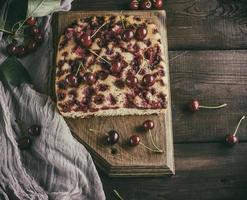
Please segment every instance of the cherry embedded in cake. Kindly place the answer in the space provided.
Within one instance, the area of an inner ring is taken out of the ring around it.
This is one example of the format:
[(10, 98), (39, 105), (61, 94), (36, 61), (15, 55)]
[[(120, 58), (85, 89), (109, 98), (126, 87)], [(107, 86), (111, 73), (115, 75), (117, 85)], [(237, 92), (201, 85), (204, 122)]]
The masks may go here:
[[(146, 19), (135, 16), (95, 16), (77, 20), (73, 22), (64, 30), (64, 33), (61, 37), (58, 45), (56, 75), (56, 87), (57, 105), (60, 112), (63, 116), (73, 118), (78, 117), (83, 118), (91, 116), (141, 115), (165, 113), (167, 104), (167, 91), (168, 91), (166, 74), (167, 62), (161, 36), (158, 27), (150, 19)], [(76, 95), (71, 95), (71, 91), (75, 91)]]

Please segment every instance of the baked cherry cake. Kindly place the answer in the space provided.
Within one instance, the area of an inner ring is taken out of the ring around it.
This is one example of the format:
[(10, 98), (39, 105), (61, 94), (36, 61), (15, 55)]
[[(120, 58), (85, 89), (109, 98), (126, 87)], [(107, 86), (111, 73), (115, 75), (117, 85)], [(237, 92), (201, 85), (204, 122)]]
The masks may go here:
[(98, 116), (131, 115), (139, 115), (161, 113), (166, 110), (167, 102), (167, 79), (165, 73), (166, 65), (164, 48), (161, 42), (161, 36), (156, 25), (151, 21), (134, 16), (123, 16), (95, 16), (77, 20), (65, 29), (64, 33), (61, 37), (58, 46), (56, 74), (56, 88), (57, 106), (62, 115), (68, 117), (79, 117), (83, 118), (91, 115)]

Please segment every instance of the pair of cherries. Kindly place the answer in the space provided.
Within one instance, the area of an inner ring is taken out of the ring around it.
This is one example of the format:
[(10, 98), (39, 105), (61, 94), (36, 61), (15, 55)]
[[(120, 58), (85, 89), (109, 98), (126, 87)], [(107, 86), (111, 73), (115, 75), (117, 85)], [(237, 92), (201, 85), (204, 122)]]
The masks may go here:
[[(188, 104), (188, 108), (189, 106), (190, 111), (195, 112), (199, 111), (201, 109), (217, 109), (222, 108), (227, 106), (227, 104), (224, 104), (216, 106), (208, 106), (200, 105), (200, 104), (199, 100), (195, 99), (192, 99)], [(239, 121), (235, 130), (233, 134), (229, 134), (225, 136), (225, 138), (224, 142), (229, 146), (234, 146), (239, 141), (237, 136), (236, 135), (240, 125), (243, 119), (244, 121), (245, 117), (244, 115)]]
[[(153, 138), (150, 130), (152, 130), (155, 126), (154, 122), (151, 120), (147, 120), (143, 122), (142, 127), (145, 131), (149, 131), (151, 138), (152, 143), (155, 149), (153, 149), (149, 147), (142, 143), (140, 137), (137, 135), (133, 135), (129, 138), (128, 142), (130, 146), (136, 146), (140, 144), (141, 145), (145, 148), (153, 152), (160, 153), (164, 152), (154, 144)], [(113, 130), (112, 130), (107, 133), (107, 135), (106, 140), (108, 144), (112, 145), (116, 144), (119, 140), (119, 133), (117, 131)]]
[(26, 135), (17, 140), (18, 147), (22, 150), (26, 150), (30, 148), (32, 144), (32, 140), (31, 137), (36, 137), (40, 135), (41, 131), (41, 127), (38, 125), (30, 125), (32, 126), (28, 127), (26, 131), (25, 130), (21, 130), (24, 131), (25, 134)]
[(140, 9), (147, 10), (154, 8), (152, 9), (162, 9), (163, 7), (163, 0), (131, 0), (130, 4), (129, 6), (131, 10), (136, 10)]

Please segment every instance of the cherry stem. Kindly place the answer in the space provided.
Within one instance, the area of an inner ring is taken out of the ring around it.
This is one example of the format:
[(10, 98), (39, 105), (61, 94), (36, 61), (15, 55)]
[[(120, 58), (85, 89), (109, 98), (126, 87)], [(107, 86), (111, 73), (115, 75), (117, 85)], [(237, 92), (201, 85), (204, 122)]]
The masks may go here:
[(84, 63), (80, 62), (77, 70), (75, 75), (77, 76), (79, 72), (81, 67), (83, 67), (85, 71), (85, 69), (83, 64)]
[(92, 132), (101, 132), (99, 130), (91, 129), (90, 127), (89, 131)]
[(227, 106), (227, 104), (221, 104), (223, 105), (215, 106), (207, 106), (199, 105), (199, 108), (212, 109), (217, 109), (222, 108)]
[(149, 132), (152, 144), (158, 151), (163, 152), (163, 150), (158, 147), (157, 146), (154, 141), (153, 136), (151, 132), (151, 130), (149, 130)]
[(236, 135), (240, 125), (243, 119), (244, 121), (245, 117), (244, 115), (239, 121), (237, 126), (233, 134), (234, 137)]
[(1, 32), (13, 35), (14, 33), (10, 31), (3, 29), (0, 28), (0, 32)]
[(145, 148), (153, 152), (158, 153), (163, 153), (163, 151), (162, 150), (154, 149), (151, 148), (147, 146), (141, 142), (139, 144), (141, 145)]
[(124, 30), (126, 29), (123, 21), (122, 15), (120, 15), (122, 25)]
[(89, 51), (104, 61), (110, 65), (111, 65), (111, 63), (99, 55), (92, 50), (90, 48)]
[(122, 196), (118, 193), (118, 191), (114, 189), (113, 191), (117, 197), (121, 200), (124, 200)]
[(107, 23), (106, 22), (100, 26), (91, 36), (91, 38), (93, 38), (101, 28), (105, 26)]

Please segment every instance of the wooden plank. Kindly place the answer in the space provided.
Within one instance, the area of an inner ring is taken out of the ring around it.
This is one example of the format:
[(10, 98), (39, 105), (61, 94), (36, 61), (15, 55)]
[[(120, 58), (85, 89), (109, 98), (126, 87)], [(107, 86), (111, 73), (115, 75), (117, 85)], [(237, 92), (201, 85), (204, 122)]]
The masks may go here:
[[(246, 22), (247, 24), (247, 5), (245, 1), (239, 0), (232, 1), (218, 0), (210, 0), (212, 1), (204, 0), (170, 0), (165, 2), (164, 6), (167, 12), (168, 16), (167, 22), (169, 50), (190, 49), (242, 49), (247, 47), (247, 39), (246, 35), (247, 29)], [(72, 10), (124, 10), (128, 9), (129, 0), (75, 0), (72, 4)]]
[[(246, 66), (247, 60), (247, 50), (238, 50), (236, 51), (186, 51), (170, 52), (170, 65), (172, 94), (174, 134), (175, 142), (186, 142), (191, 141), (195, 142), (202, 141), (219, 141), (227, 134), (233, 132), (237, 123), (241, 116), (247, 113), (246, 98), (247, 100), (247, 70)], [(192, 98), (196, 98), (200, 99), (202, 104), (206, 104), (211, 105), (216, 104), (227, 103), (229, 107), (218, 110), (203, 110), (192, 114), (184, 109), (185, 105)], [(247, 121), (244, 121), (240, 127), (238, 137), (243, 141), (247, 141), (247, 134), (245, 130), (247, 129)]]
[(225, 147), (220, 144), (175, 144), (176, 170), (176, 175), (172, 177), (160, 178), (145, 178), (111, 179), (103, 175), (101, 175), (107, 199), (113, 200), (117, 199), (111, 190), (116, 189), (125, 199), (132, 200), (167, 200), (165, 199), (173, 200), (186, 199), (206, 200), (210, 199), (225, 200), (242, 200), (246, 199), (247, 183), (247, 175), (246, 171), (247, 167), (247, 162), (242, 156), (246, 154), (247, 148), (247, 144), (240, 144), (230, 149)]
[[(153, 20), (160, 32), (165, 51), (165, 66), (167, 91), (166, 91), (168, 102), (167, 108), (165, 113), (157, 115), (139, 116), (92, 117), (88, 119), (66, 119), (67, 123), (77, 139), (86, 146), (92, 155), (96, 164), (111, 176), (161, 176), (169, 174), (174, 174), (173, 139), (172, 132), (171, 107), (169, 77), (169, 75), (167, 41), (165, 22), (165, 11), (158, 11), (152, 12), (136, 11), (135, 13), (127, 11), (123, 11), (122, 15), (134, 15), (139, 17)], [(152, 132), (155, 141), (158, 141), (158, 146), (165, 152), (161, 154), (153, 153), (142, 147), (134, 148), (130, 148), (127, 142), (131, 135), (135, 134), (139, 135), (143, 143), (152, 148), (153, 148), (149, 134), (140, 133), (135, 129), (148, 119), (150, 119), (154, 121), (156, 125)], [(113, 11), (109, 12), (105, 11), (93, 11), (75, 12), (62, 12), (58, 14), (57, 23), (55, 35), (55, 42), (59, 38), (65, 28), (72, 22), (77, 19), (81, 19), (89, 16), (114, 15), (119, 15), (119, 11)], [(104, 143), (105, 135), (108, 131), (113, 129), (116, 130), (120, 133), (120, 141), (114, 147), (118, 151), (117, 155), (112, 153), (112, 147)], [(95, 129), (93, 133), (88, 130), (90, 129)]]

